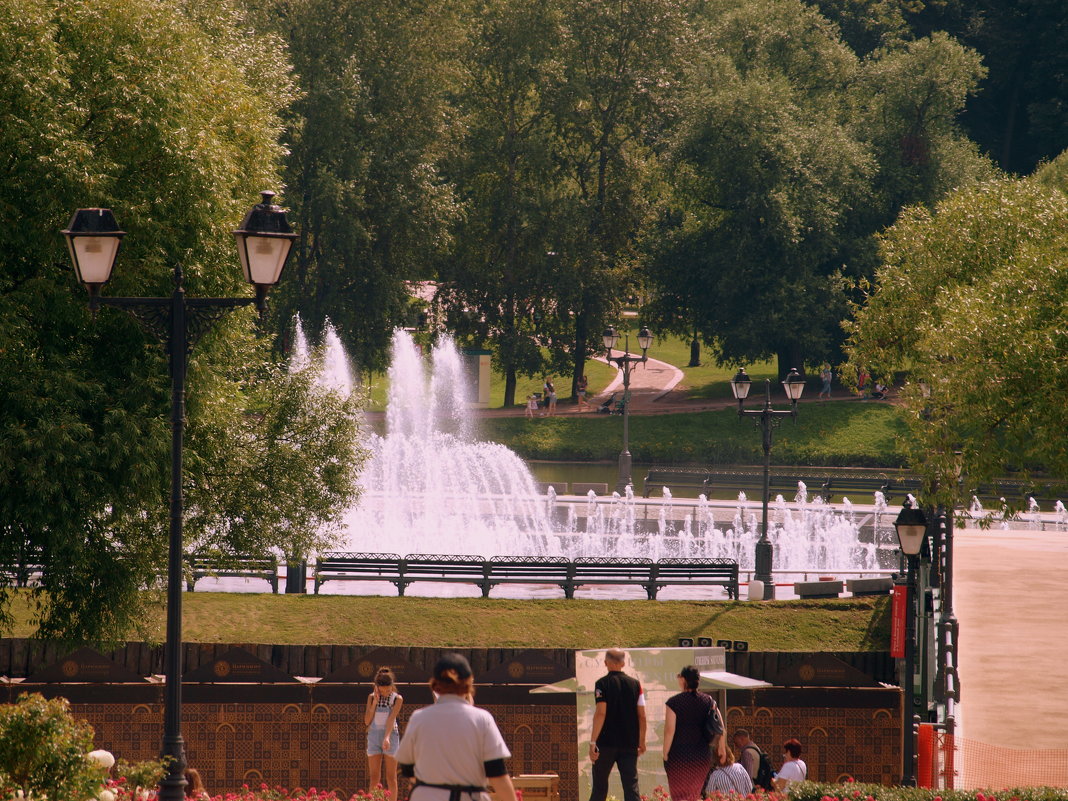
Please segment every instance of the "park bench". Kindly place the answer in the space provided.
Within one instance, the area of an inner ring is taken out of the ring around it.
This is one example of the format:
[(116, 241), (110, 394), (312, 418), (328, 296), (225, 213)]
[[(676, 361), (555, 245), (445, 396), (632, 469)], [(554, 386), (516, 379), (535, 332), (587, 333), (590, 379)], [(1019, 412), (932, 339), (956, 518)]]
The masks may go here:
[(483, 557), (474, 555), (424, 554), (411, 554), (404, 557), (401, 567), (402, 579), (397, 584), (400, 595), (403, 595), (406, 586), (416, 581), (425, 581), (463, 583), (473, 583), (481, 588), (483, 596), (488, 596), (489, 589), (488, 576), (489, 570), (488, 563)]
[(402, 578), (402, 560), (399, 555), (388, 553), (350, 553), (334, 552), (320, 555), (317, 561), (314, 573), (314, 593), (318, 594), (322, 584), (331, 580), (388, 580), (400, 589)]
[(653, 565), (647, 590), (650, 600), (655, 599), (660, 588), (671, 585), (717, 585), (725, 587), (729, 598), (737, 600), (739, 596), (739, 564), (732, 560), (720, 558), (696, 558), (690, 559), (666, 558), (660, 560)]
[(195, 583), (202, 577), (231, 577), (264, 579), (270, 584), (273, 593), (278, 593), (278, 561), (272, 558), (259, 558), (243, 556), (236, 557), (193, 554), (187, 557), (186, 587), (188, 591), (193, 591)]
[(648, 594), (653, 560), (642, 558), (616, 557), (578, 557), (573, 561), (571, 579), (564, 587), (566, 598), (573, 598), (575, 590), (581, 585), (639, 585), (645, 587)]
[(499, 584), (553, 584), (566, 590), (571, 578), (571, 561), (565, 557), (537, 556), (494, 556), (489, 561), (489, 575), (487, 591), (483, 594), (488, 594), (488, 589)]

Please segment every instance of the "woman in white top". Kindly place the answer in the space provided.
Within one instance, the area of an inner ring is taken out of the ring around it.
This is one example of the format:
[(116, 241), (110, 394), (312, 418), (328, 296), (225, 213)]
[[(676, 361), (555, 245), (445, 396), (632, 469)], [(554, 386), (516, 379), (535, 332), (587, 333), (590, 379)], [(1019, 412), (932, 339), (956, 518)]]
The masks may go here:
[(364, 722), (367, 727), (367, 750), (371, 790), (380, 784), (383, 767), (385, 768), (385, 783), (391, 798), (397, 799), (398, 784), (396, 755), (400, 744), (400, 734), (397, 719), (403, 703), (403, 697), (394, 690), (394, 675), (388, 667), (382, 667), (376, 674), (372, 693), (368, 696)]
[(796, 738), (785, 741), (783, 748), (783, 765), (776, 775), (773, 781), (776, 791), (785, 792), (791, 783), (805, 780), (807, 776), (807, 764), (799, 758), (801, 751), (801, 744)]
[(726, 794), (735, 793), (745, 796), (753, 792), (754, 786), (751, 778), (748, 772), (742, 764), (736, 761), (732, 750), (724, 745), (722, 754), (717, 757), (717, 753), (713, 749), (712, 756), (717, 763), (710, 773), (704, 789), (704, 795), (711, 795), (715, 793)]
[(461, 654), (450, 653), (442, 656), (435, 666), (429, 685), (436, 698), (435, 703), (412, 713), (397, 757), (403, 775), (415, 780), (410, 801), (492, 801), (485, 785), (492, 785), (494, 792), (493, 801), (517, 801), (514, 788), (503, 761), (511, 755), (491, 714), (473, 705), (473, 676), (469, 663)]

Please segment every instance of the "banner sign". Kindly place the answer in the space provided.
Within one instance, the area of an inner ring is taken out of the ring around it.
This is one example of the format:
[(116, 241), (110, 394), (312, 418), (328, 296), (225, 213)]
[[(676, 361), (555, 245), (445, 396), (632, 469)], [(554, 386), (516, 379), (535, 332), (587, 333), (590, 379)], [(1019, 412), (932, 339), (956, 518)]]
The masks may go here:
[(904, 585), (896, 585), (892, 588), (891, 633), (890, 653), (893, 658), (905, 658), (907, 604), (908, 600), (908, 587)]

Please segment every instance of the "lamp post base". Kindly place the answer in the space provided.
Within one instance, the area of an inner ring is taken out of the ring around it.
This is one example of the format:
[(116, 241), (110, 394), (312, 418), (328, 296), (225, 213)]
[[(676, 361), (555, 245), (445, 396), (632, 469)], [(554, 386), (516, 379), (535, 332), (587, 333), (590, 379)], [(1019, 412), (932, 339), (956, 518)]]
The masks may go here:
[(763, 600), (773, 600), (775, 596), (775, 585), (771, 572), (773, 560), (773, 544), (768, 540), (763, 538), (757, 542), (755, 552), (755, 566), (754, 579), (763, 582), (764, 591)]

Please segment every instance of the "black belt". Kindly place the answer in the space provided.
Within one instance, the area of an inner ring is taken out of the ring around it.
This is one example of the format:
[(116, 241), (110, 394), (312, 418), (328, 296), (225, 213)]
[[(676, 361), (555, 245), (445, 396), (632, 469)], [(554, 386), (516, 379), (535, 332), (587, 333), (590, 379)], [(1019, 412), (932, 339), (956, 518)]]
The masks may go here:
[(465, 793), (479, 793), (488, 792), (486, 788), (482, 786), (471, 786), (427, 783), (417, 779), (415, 785), (416, 787), (423, 786), (439, 789), (446, 789), (450, 791), (449, 801), (461, 801), (461, 795)]

